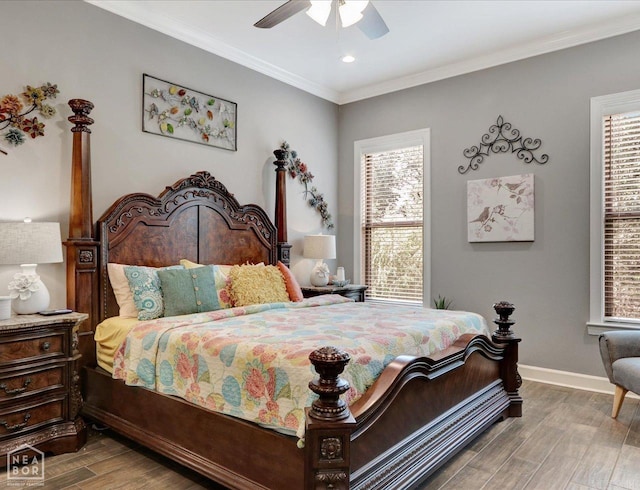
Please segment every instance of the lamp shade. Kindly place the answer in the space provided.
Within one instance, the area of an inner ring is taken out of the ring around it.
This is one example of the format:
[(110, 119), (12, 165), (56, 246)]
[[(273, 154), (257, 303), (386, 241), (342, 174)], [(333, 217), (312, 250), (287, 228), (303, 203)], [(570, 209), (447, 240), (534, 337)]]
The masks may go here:
[(0, 264), (5, 265), (58, 263), (63, 261), (60, 228), (60, 224), (52, 222), (0, 222)]
[(336, 250), (335, 235), (308, 235), (304, 237), (304, 251), (303, 253), (305, 258), (316, 259), (336, 259)]

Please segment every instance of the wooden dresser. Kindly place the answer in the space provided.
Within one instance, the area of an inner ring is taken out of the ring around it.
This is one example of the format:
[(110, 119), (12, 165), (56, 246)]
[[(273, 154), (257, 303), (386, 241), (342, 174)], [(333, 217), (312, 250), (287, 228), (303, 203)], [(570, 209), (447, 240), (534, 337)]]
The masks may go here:
[(0, 321), (0, 465), (4, 465), (8, 454), (25, 445), (56, 454), (76, 451), (86, 443), (86, 426), (78, 414), (82, 404), (77, 364), (80, 355), (77, 349), (77, 331), (79, 326), (89, 315), (79, 313), (71, 313), (57, 316), (19, 315)]

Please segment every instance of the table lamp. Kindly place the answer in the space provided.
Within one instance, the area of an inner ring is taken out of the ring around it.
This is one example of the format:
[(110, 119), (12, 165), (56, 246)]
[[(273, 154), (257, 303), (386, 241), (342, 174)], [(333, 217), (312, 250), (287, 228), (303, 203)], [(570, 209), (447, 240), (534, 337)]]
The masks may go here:
[(336, 247), (334, 235), (309, 235), (304, 237), (304, 250), (303, 254), (305, 258), (313, 259), (317, 259), (318, 261), (311, 271), (310, 280), (311, 285), (319, 287), (328, 285), (329, 280), (329, 269), (322, 259), (336, 259)]
[(48, 263), (58, 263), (63, 261), (60, 228), (59, 223), (47, 222), (32, 222), (28, 219), (23, 222), (0, 222), (0, 265), (20, 265), (23, 270), (15, 275), (9, 287), (13, 310), (19, 314), (30, 314), (45, 310), (49, 307), (50, 295), (48, 290), (36, 272), (37, 264)]

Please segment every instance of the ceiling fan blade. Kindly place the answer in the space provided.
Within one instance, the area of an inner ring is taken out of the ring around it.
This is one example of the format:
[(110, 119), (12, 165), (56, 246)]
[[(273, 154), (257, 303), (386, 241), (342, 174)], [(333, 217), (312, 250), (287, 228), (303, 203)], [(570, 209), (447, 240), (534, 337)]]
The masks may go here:
[(370, 1), (362, 13), (364, 17), (356, 24), (363, 33), (370, 39), (376, 39), (383, 36), (389, 32), (389, 29), (377, 10)]
[(262, 28), (271, 28), (286, 20), (292, 16), (310, 7), (312, 3), (308, 0), (290, 0), (271, 12), (254, 24), (255, 27)]

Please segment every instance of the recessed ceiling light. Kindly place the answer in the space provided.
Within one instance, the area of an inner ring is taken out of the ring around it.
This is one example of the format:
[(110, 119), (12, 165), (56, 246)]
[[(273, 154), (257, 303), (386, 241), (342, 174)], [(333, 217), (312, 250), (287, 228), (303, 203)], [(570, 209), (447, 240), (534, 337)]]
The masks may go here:
[(351, 55), (346, 55), (341, 58), (343, 62), (347, 63), (351, 63), (355, 61), (355, 57), (354, 57)]

